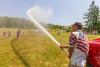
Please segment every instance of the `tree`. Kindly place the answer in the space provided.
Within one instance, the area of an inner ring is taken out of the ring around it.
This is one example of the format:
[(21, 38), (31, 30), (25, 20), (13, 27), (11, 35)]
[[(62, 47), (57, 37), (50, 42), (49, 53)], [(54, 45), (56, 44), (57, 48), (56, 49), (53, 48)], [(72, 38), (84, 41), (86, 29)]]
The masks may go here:
[(89, 10), (88, 8), (88, 11), (85, 15), (84, 20), (85, 18), (85, 24), (88, 32), (93, 32), (95, 29), (95, 31), (99, 31), (100, 27), (100, 21), (99, 12), (99, 8), (96, 4), (95, 6), (95, 1), (92, 1), (92, 5), (91, 3)]
[(6, 17), (0, 17), (0, 28), (21, 28), (25, 29), (25, 28), (29, 29), (32, 28), (30, 29), (34, 28), (34, 24), (30, 21), (23, 18), (14, 17), (10, 17), (4, 16)]

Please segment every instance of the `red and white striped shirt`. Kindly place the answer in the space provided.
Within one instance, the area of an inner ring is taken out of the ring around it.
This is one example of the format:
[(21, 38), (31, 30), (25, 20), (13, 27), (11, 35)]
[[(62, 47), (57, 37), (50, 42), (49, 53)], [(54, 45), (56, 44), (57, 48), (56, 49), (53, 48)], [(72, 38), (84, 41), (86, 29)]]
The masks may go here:
[(85, 34), (80, 30), (79, 30), (75, 32), (72, 32), (70, 36), (69, 42), (71, 46), (75, 47), (72, 54), (71, 59), (71, 64), (84, 67), (87, 57), (89, 51), (89, 47), (87, 39)]
[(79, 35), (77, 36), (73, 33), (71, 33), (70, 37), (69, 42), (71, 46), (75, 46), (76, 44), (76, 48), (81, 50), (83, 52), (88, 55), (89, 49), (89, 47), (87, 39), (86, 34), (82, 33), (84, 32), (79, 32)]

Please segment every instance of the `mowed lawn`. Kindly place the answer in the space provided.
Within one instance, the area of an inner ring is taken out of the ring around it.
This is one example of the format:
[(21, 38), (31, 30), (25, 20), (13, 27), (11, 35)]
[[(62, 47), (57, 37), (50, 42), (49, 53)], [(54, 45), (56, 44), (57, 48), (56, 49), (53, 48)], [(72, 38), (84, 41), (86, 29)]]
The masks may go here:
[[(21, 35), (21, 36), (18, 40), (14, 38), (16, 38), (16, 29), (0, 29), (0, 67), (67, 67), (67, 66), (69, 62), (69, 58), (68, 60), (67, 54), (65, 54), (62, 50), (58, 48), (54, 42), (45, 35), (43, 33), (33, 32), (30, 30), (31, 31), (22, 30), (23, 32)], [(54, 37), (63, 45), (68, 45), (69, 33), (63, 32), (58, 36), (56, 30), (52, 30), (51, 32)], [(98, 35), (89, 35), (89, 40), (96, 39), (94, 38), (99, 38), (100, 36)], [(10, 33), (12, 33), (10, 37), (4, 36), (3, 35), (4, 30), (5, 32), (10, 31), (12, 32)]]

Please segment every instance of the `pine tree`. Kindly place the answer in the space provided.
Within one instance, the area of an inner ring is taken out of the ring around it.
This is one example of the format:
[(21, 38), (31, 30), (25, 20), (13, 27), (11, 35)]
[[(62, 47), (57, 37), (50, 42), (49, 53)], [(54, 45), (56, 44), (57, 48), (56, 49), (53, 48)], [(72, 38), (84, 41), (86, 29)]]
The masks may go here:
[(96, 4), (95, 6), (95, 1), (92, 1), (92, 5), (91, 3), (89, 10), (88, 8), (88, 11), (85, 15), (84, 20), (85, 18), (85, 22), (87, 29), (88, 32), (98, 31), (99, 33), (100, 29), (99, 31), (100, 26), (100, 22), (99, 18), (100, 20), (99, 15), (99, 8)]

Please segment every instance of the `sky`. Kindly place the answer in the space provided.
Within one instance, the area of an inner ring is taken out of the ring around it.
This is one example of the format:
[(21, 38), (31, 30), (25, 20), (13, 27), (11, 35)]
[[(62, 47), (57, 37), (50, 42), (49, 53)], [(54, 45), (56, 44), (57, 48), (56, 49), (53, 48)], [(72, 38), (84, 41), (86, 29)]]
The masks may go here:
[[(47, 22), (60, 25), (66, 25), (66, 26), (70, 25), (75, 22), (80, 21), (78, 22), (83, 22), (84, 13), (87, 12), (87, 11), (92, 0), (0, 0), (0, 16), (8, 16), (15, 17), (28, 18), (27, 14), (26, 13), (29, 8), (34, 7), (33, 11), (35, 16), (38, 16), (39, 18), (42, 17), (44, 19), (49, 19), (49, 21)], [(95, 0), (97, 5), (100, 6), (100, 0)]]

